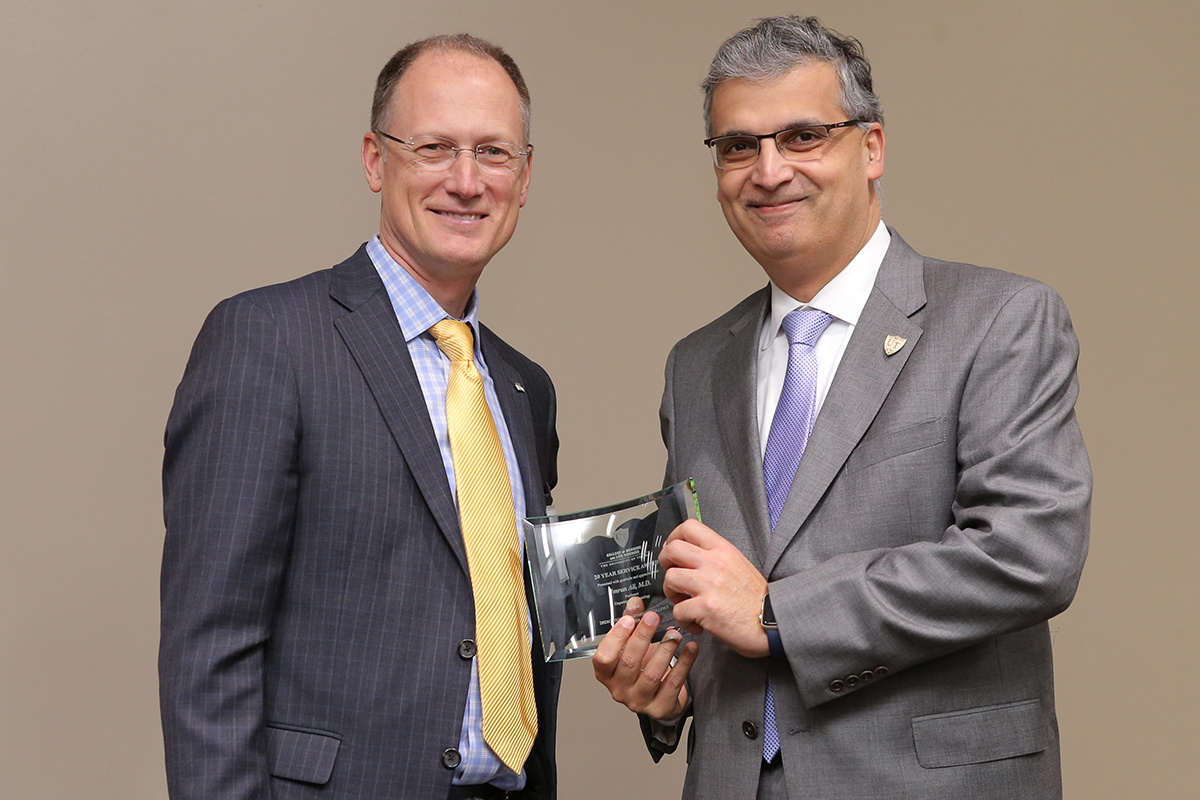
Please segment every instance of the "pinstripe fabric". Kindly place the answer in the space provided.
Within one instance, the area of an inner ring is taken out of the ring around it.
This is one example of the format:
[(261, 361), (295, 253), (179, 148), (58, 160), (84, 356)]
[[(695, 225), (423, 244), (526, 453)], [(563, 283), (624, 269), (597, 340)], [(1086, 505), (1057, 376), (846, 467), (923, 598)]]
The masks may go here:
[[(205, 321), (183, 375), (167, 427), (163, 479), (166, 532), (162, 577), (162, 630), (159, 665), (167, 780), (172, 800), (402, 800), (413, 797), (444, 797), (455, 775), (444, 754), (460, 745), (474, 659), (460, 657), (460, 642), (474, 635), (474, 606), (455, 504), (413, 361), (380, 275), (363, 247), (343, 263), (284, 284), (253, 290), (221, 303)], [(498, 400), (524, 481), (522, 503), (540, 514), (555, 482), (554, 391), (544, 371), (480, 325), (478, 343), (501, 390)], [(555, 796), (554, 733), (560, 671), (556, 665), (533, 664), (540, 732), (524, 769), (527, 796), (548, 800)]]
[(452, 370), (447, 392), (447, 419), (456, 471), (460, 477), (457, 494), (476, 607), (478, 654), (477, 661), (485, 741), (509, 768), (519, 772), (536, 735), (537, 723), (533, 693), (531, 658), (523, 627), (528, 616), (523, 589), (523, 573), (512, 509), (511, 493), (496, 428), (484, 397), (482, 380), (473, 363), (473, 337), (467, 324), (446, 318), (431, 328), (439, 347), (451, 358)]

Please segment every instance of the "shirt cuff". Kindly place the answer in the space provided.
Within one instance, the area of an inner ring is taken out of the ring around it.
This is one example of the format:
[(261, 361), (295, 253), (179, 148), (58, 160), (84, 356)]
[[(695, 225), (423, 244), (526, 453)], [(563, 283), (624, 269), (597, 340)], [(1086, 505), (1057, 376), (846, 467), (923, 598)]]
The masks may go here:
[(667, 721), (660, 721), (652, 718), (648, 718), (650, 734), (656, 740), (672, 750), (678, 745), (681, 717)]

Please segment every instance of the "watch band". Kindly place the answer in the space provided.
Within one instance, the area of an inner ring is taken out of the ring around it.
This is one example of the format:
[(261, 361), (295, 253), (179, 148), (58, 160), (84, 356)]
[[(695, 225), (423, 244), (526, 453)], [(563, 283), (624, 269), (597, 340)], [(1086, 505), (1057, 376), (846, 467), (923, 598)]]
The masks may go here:
[(768, 592), (768, 594), (764, 595), (762, 607), (760, 614), (760, 622), (767, 636), (770, 657), (777, 660), (786, 660), (786, 656)]

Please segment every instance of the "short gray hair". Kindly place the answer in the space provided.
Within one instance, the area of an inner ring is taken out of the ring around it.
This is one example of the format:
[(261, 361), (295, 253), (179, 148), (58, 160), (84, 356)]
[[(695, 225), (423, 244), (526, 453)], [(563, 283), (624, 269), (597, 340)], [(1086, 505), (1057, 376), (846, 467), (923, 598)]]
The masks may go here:
[(870, 64), (858, 39), (845, 37), (823, 26), (817, 17), (777, 16), (758, 20), (756, 25), (736, 33), (718, 48), (701, 88), (704, 94), (704, 112), (706, 136), (712, 136), (712, 99), (717, 86), (730, 79), (767, 80), (777, 78), (813, 61), (829, 62), (836, 68), (842, 91), (841, 104), (850, 118), (883, 125), (883, 108), (873, 89)]

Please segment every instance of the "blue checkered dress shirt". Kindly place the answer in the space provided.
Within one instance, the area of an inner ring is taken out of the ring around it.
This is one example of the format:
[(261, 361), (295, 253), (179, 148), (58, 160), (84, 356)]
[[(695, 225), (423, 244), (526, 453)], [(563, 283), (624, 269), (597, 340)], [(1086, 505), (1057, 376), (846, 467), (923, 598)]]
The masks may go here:
[[(396, 314), (424, 395), (452, 495), (456, 497), (456, 484), (445, 409), (450, 360), (438, 347), (429, 329), (443, 319), (452, 318), (406, 270), (391, 257), (376, 235), (367, 243), (367, 250), (384, 284)], [(462, 758), (454, 778), (454, 784), (478, 784), (491, 783), (503, 789), (522, 789), (526, 776), (513, 773), (494, 754), (483, 739), (481, 704), (476, 660), (472, 662), (471, 678), (458, 749)], [(522, 520), (525, 514), (523, 485), (510, 435), (499, 406), (492, 380), (482, 356), (478, 335), (478, 293), (474, 292), (463, 319), (475, 334), (475, 362), (484, 382), (486, 399), (496, 424), (510, 480), (516, 517), (518, 536), (523, 538)]]

